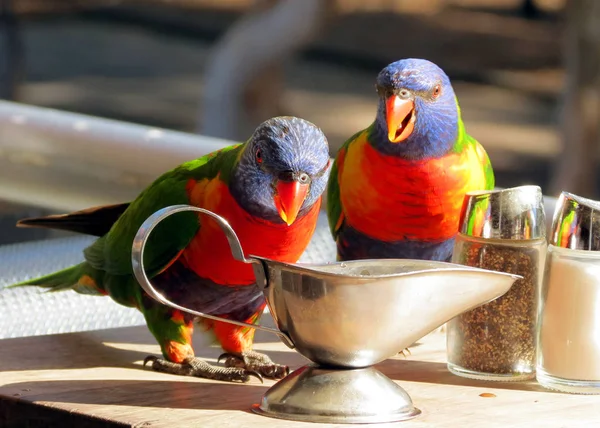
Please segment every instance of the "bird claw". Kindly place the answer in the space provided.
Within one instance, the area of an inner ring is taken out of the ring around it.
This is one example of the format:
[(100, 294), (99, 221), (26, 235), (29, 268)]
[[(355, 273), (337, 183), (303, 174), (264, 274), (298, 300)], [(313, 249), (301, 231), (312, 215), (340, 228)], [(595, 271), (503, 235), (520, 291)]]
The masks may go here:
[(150, 355), (143, 360), (143, 365), (144, 367), (150, 362), (154, 363), (158, 358), (156, 356)]
[(264, 384), (263, 376), (259, 371), (243, 367), (224, 367), (212, 366), (207, 362), (199, 358), (191, 357), (185, 360), (181, 363), (176, 363), (151, 355), (144, 358), (144, 366), (151, 362), (151, 367), (154, 371), (176, 375), (185, 376), (191, 376), (231, 382), (239, 381), (245, 383), (249, 381), (250, 377), (254, 377)]
[(258, 371), (252, 370), (245, 370), (245, 371), (249, 376), (253, 376), (257, 378), (261, 383), (261, 384), (265, 382), (264, 381), (263, 377)]
[(217, 359), (217, 363), (220, 363), (222, 359), (231, 358), (239, 358), (239, 357), (233, 354), (226, 352), (221, 354), (220, 354), (218, 358)]
[(221, 354), (217, 359), (219, 363), (223, 360), (226, 367), (234, 367), (244, 369), (250, 372), (258, 373), (262, 376), (275, 379), (280, 379), (290, 374), (290, 370), (288, 366), (280, 365), (273, 362), (267, 355), (252, 351), (247, 351), (240, 354), (235, 354), (227, 352)]

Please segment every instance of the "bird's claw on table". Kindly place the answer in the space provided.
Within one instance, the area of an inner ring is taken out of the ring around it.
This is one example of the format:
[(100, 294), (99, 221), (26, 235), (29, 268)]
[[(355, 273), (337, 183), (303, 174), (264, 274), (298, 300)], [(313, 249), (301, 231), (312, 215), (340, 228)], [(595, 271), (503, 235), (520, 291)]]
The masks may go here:
[(217, 360), (219, 362), (223, 360), (226, 367), (231, 367), (242, 368), (259, 372), (264, 377), (275, 379), (281, 379), (289, 375), (290, 371), (289, 367), (284, 365), (276, 364), (265, 354), (253, 351), (245, 351), (239, 354), (229, 353), (227, 352), (220, 355)]
[(154, 356), (149, 356), (144, 359), (143, 365), (145, 366), (151, 362), (152, 369), (159, 372), (177, 375), (201, 377), (204, 378), (232, 382), (248, 382), (251, 377), (255, 377), (263, 384), (263, 375), (258, 371), (250, 368), (238, 367), (224, 367), (214, 366), (199, 358), (195, 357), (190, 358), (181, 363), (176, 363)]

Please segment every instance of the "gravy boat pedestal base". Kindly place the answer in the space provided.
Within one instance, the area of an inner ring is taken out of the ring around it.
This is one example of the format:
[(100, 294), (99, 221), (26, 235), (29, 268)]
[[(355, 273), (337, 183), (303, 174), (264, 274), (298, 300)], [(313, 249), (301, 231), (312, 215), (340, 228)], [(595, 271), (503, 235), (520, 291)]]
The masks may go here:
[(320, 423), (386, 423), (402, 421), (414, 418), (422, 412), (413, 405), (407, 392), (389, 378), (373, 367), (350, 369), (335, 369), (322, 367), (314, 364), (309, 364), (296, 370), (270, 388), (262, 397), (261, 402), (252, 406), (252, 412), (266, 416), (281, 419)]

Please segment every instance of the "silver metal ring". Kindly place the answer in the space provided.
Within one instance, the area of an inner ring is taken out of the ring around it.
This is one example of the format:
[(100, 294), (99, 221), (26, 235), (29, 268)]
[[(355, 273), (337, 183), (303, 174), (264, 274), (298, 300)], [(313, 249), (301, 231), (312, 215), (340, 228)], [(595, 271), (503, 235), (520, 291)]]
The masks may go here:
[(486, 238), (524, 240), (542, 239), (546, 237), (546, 220), (541, 189), (539, 186), (527, 185), (512, 188), (470, 192), (465, 195), (459, 222), (459, 232), (467, 236)]
[(225, 234), (230, 246), (234, 259), (241, 262), (258, 264), (262, 267), (262, 262), (252, 258), (246, 258), (238, 238), (234, 231), (224, 218), (208, 210), (189, 205), (172, 205), (159, 210), (146, 219), (136, 234), (132, 246), (132, 264), (134, 276), (140, 285), (148, 295), (160, 303), (196, 316), (232, 324), (244, 327), (249, 327), (278, 335), (283, 342), (290, 348), (295, 347), (288, 335), (276, 329), (219, 317), (196, 311), (179, 305), (169, 300), (154, 288), (145, 271), (143, 258), (145, 246), (152, 231), (161, 221), (174, 214), (186, 211), (194, 211), (208, 215), (216, 221)]
[(556, 204), (549, 243), (555, 246), (577, 250), (600, 251), (600, 202), (581, 197), (568, 192), (562, 192)]

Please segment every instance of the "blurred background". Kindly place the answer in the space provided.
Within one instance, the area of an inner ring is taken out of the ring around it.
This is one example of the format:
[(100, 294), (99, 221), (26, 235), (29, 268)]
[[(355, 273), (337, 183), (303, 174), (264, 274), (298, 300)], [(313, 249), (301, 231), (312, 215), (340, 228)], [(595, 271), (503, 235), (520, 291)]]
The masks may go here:
[[(427, 58), (441, 66), (450, 77), (460, 102), (467, 131), (482, 143), (492, 159), (499, 187), (538, 183), (549, 196), (567, 190), (589, 197), (599, 197), (595, 163), (598, 156), (598, 76), (600, 36), (600, 2), (587, 0), (101, 0), (0, 0), (0, 99), (234, 140), (245, 140), (259, 122), (278, 114), (296, 115), (312, 121), (326, 132), (333, 154), (349, 136), (372, 123), (376, 107), (375, 78), (380, 69), (392, 61), (407, 57)], [(13, 228), (17, 218), (48, 213), (57, 209), (0, 199), (0, 244), (54, 236), (51, 232)]]

